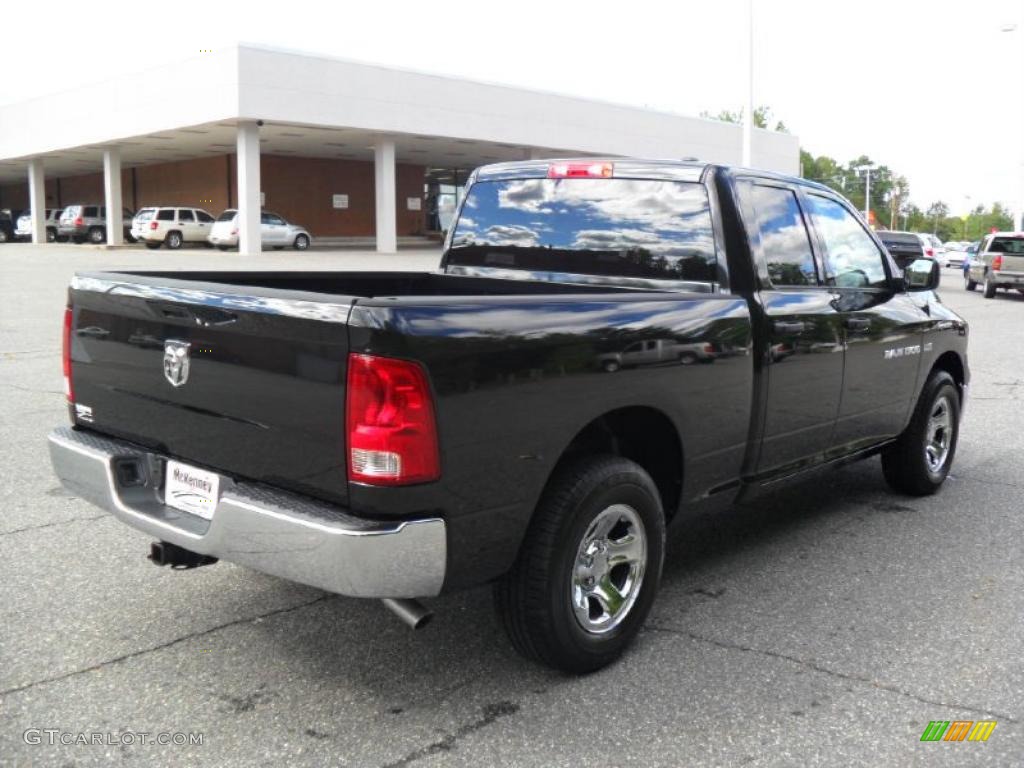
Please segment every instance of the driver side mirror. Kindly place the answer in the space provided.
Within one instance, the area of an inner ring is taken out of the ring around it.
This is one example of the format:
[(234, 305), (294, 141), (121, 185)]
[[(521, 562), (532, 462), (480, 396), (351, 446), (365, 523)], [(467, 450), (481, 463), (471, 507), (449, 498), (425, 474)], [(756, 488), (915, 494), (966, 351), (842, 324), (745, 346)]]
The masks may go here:
[(904, 269), (903, 286), (906, 291), (917, 291), (936, 290), (940, 284), (941, 269), (939, 263), (932, 259), (923, 258), (914, 260)]

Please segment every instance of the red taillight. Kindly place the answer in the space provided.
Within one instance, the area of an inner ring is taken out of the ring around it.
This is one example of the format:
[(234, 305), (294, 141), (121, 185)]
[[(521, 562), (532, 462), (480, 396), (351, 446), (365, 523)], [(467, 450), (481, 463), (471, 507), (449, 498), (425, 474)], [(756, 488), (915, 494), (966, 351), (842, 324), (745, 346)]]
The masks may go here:
[(375, 485), (402, 485), (433, 481), (441, 475), (437, 435), (432, 398), (425, 371), (420, 365), (407, 361), (361, 354), (349, 354), (346, 401), (346, 420), (348, 443), (348, 468), (350, 480)]
[(150, 227), (151, 230), (156, 230), (158, 227), (158, 222), (155, 220), (151, 222)]
[(83, 218), (80, 216), (74, 220), (74, 226), (82, 226), (84, 222)]
[(927, 248), (926, 247), (925, 252), (926, 257), (930, 258), (934, 258), (934, 249), (932, 248)]
[(65, 395), (69, 402), (75, 401), (72, 378), (71, 353), (71, 338), (73, 318), (73, 312), (71, 307), (67, 307), (64, 314), (62, 352), (62, 359)]
[(997, 271), (1001, 270), (1002, 266), (1003, 259), (1002, 255), (995, 255), (992, 260), (991, 264), (991, 268), (993, 271)]
[(610, 178), (613, 174), (613, 164), (606, 162), (564, 162), (549, 165), (547, 178)]

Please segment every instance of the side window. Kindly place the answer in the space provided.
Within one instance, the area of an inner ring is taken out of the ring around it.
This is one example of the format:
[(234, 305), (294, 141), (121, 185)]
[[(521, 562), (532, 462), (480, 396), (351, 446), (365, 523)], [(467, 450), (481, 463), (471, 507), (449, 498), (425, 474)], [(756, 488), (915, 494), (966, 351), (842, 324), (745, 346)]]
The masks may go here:
[(195, 220), (193, 212), (191, 209), (178, 209), (178, 220), (184, 222), (191, 222)]
[(261, 213), (261, 224), (268, 225), (273, 223), (271, 220), (272, 217), (266, 213)]
[(274, 225), (282, 225), (286, 222), (279, 216), (274, 214), (267, 214), (267, 223)]
[(98, 215), (97, 211), (97, 207), (93, 206), (86, 206), (82, 215), (88, 218), (94, 218)]
[(199, 221), (203, 223), (210, 223), (214, 222), (214, 218), (209, 214), (204, 211), (196, 210), (195, 213)]
[(160, 209), (157, 213), (156, 220), (163, 221), (174, 221), (174, 209)]
[(750, 197), (749, 201), (756, 217), (761, 249), (772, 284), (776, 286), (815, 286), (819, 284), (809, 235), (794, 192), (785, 188), (754, 184), (740, 186), (741, 190), (746, 190)]
[(858, 220), (842, 205), (836, 201), (811, 193), (808, 197), (813, 222), (825, 245), (828, 260), (837, 286), (858, 288), (883, 287), (887, 286), (887, 277), (882, 254)]

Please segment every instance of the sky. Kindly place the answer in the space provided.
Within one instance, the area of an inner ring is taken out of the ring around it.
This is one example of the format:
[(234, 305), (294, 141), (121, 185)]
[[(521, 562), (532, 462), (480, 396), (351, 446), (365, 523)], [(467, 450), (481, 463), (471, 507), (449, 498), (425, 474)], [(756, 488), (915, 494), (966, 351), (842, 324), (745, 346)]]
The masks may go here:
[[(563, 1), (404, 3), (381, 0), (350, 2), (309, 1), (224, 3), (177, 0), (172, 5), (97, 1), (88, 6), (58, 0), (47, 3), (47, 22), (38, 39), (29, 34), (5, 35), (0, 47), (0, 104), (67, 89), (75, 80), (102, 81), (112, 73), (136, 70), (240, 42), (270, 45), (653, 108), (687, 115), (741, 108), (745, 101), (745, 0)], [(1024, 0), (857, 0), (755, 0), (755, 104), (769, 106), (813, 155), (828, 154), (843, 163), (865, 154), (909, 178), (912, 201), (923, 207), (940, 198), (956, 213), (998, 200), (1012, 206), (1021, 175), (1019, 158), (1024, 151)], [(168, 108), (188, 93), (172, 86), (167, 92)], [(73, 118), (73, 102), (54, 119)], [(1015, 22), (1017, 32), (1000, 31)]]

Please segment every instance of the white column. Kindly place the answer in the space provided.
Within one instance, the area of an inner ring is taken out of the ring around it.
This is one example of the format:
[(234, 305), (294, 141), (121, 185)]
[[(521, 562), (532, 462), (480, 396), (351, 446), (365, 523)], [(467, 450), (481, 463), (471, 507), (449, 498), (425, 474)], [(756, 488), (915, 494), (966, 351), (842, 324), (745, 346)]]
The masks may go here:
[(376, 229), (376, 250), (380, 253), (395, 253), (397, 249), (396, 175), (395, 143), (382, 140), (374, 145), (375, 175)]
[(29, 202), (32, 218), (32, 242), (36, 244), (46, 243), (45, 219), (46, 220), (45, 182), (42, 159), (38, 158), (30, 161), (28, 173), (29, 191)]
[(106, 218), (106, 240), (109, 245), (123, 245), (123, 228), (121, 174), (121, 161), (119, 148), (112, 148), (104, 151), (103, 159)]
[(261, 228), (261, 189), (259, 125), (255, 122), (247, 121), (239, 123), (237, 130), (237, 170), (239, 250), (239, 254), (254, 255), (262, 252)]

